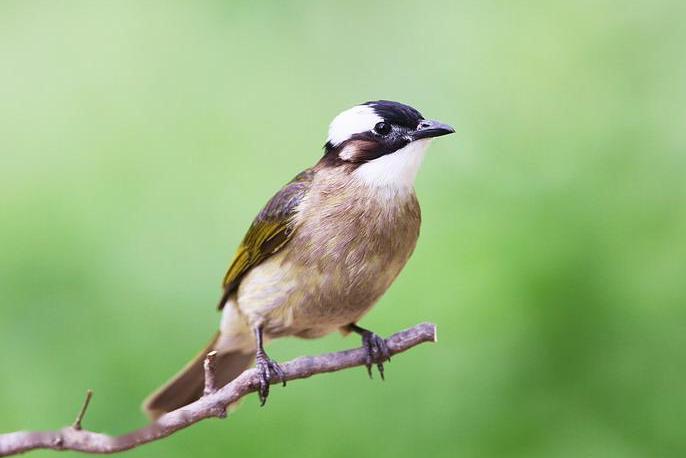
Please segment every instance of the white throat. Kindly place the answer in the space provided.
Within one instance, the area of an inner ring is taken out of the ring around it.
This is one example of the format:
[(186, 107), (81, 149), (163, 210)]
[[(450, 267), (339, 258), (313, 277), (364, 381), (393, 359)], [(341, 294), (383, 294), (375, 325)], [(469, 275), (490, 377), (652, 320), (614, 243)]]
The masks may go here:
[(408, 193), (412, 191), (417, 173), (423, 160), (431, 139), (421, 139), (413, 142), (395, 152), (373, 160), (362, 165), (353, 172), (353, 177), (368, 186), (374, 188), (389, 196)]

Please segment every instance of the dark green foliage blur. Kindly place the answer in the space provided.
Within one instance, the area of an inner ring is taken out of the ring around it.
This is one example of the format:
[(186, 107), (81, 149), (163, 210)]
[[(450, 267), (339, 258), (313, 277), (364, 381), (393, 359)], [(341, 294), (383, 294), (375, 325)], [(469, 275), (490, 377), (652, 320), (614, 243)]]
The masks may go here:
[[(686, 7), (683, 1), (456, 1), (406, 2), (38, 1), (6, 0), (0, 3), (0, 430), (58, 428), (72, 421), (88, 387), (96, 392), (84, 426), (101, 432), (121, 433), (146, 423), (138, 404), (200, 349), (217, 327), (221, 277), (252, 218), (277, 188), (319, 158), (330, 119), (340, 111), (365, 100), (385, 98), (404, 102), (456, 127), (457, 134), (435, 141), (416, 182), (424, 221), (418, 249), (399, 279), (362, 324), (386, 335), (427, 319), (438, 323), (439, 341), (398, 356), (387, 366), (387, 382), (368, 381), (363, 367), (274, 388), (265, 409), (251, 395), (227, 421), (207, 421), (127, 455), (141, 457), (565, 457), (681, 457), (686, 455), (686, 83)], [(319, 341), (280, 340), (269, 348), (276, 360), (357, 346), (357, 338), (334, 335)]]

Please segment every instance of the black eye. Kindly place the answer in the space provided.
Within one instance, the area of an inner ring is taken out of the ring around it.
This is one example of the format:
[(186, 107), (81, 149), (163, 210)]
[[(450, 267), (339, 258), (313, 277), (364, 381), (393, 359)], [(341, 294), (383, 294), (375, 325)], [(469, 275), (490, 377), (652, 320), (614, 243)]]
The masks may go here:
[(392, 128), (391, 124), (384, 122), (380, 122), (375, 125), (374, 130), (377, 134), (382, 135), (386, 135), (390, 132)]

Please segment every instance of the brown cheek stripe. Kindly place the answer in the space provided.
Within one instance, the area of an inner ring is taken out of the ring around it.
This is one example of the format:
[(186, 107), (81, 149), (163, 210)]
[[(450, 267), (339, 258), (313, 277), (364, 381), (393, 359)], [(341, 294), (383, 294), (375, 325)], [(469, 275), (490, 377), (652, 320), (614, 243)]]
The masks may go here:
[[(410, 143), (404, 137), (400, 137), (391, 143), (384, 143), (374, 138), (369, 138), (374, 134), (368, 133), (361, 133), (354, 136), (350, 139), (334, 147), (331, 143), (325, 144), (325, 154), (319, 162), (319, 166), (324, 167), (335, 167), (343, 165), (348, 165), (356, 168), (365, 163), (394, 152)], [(347, 148), (353, 148), (354, 154), (348, 159), (340, 159), (340, 153)]]

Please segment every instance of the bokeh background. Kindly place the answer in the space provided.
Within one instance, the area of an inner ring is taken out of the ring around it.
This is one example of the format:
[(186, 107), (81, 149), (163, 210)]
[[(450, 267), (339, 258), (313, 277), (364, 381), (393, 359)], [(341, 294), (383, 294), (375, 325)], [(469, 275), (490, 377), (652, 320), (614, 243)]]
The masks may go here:
[[(458, 134), (436, 141), (416, 182), (425, 221), (417, 250), (403, 274), (362, 324), (386, 335), (426, 319), (438, 323), (439, 341), (393, 359), (386, 382), (368, 381), (363, 368), (318, 377), (274, 389), (266, 409), (251, 395), (227, 421), (206, 421), (172, 437), (130, 452), (129, 456), (430, 457), (681, 457), (686, 455), (686, 183), (686, 8), (683, 1), (455, 1), (409, 2), (35, 1), (3, 0), (0, 11), (0, 431), (55, 428), (71, 422), (88, 387), (96, 392), (85, 426), (117, 434), (145, 424), (138, 404), (201, 348), (217, 326), (219, 284), (233, 252), (255, 213), (280, 186), (319, 158), (329, 120), (341, 110), (368, 99), (389, 98), (417, 106), (425, 115), (454, 124)], [(333, 335), (320, 341), (281, 340), (269, 349), (277, 360), (356, 346), (359, 340)]]

